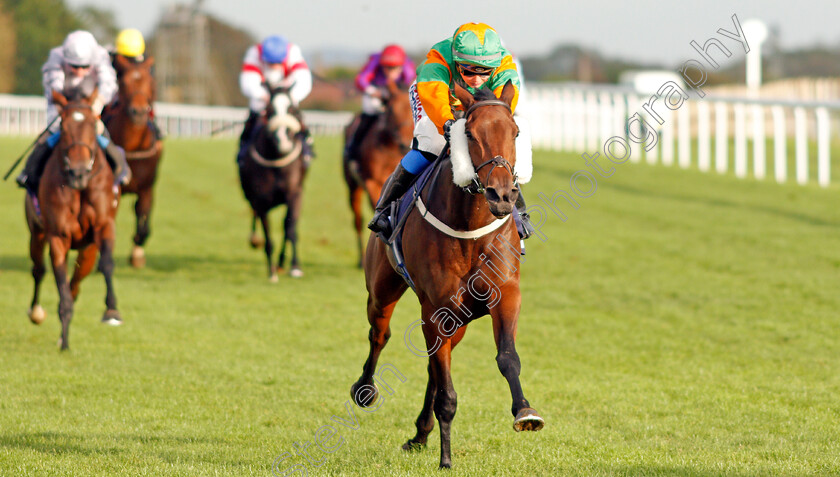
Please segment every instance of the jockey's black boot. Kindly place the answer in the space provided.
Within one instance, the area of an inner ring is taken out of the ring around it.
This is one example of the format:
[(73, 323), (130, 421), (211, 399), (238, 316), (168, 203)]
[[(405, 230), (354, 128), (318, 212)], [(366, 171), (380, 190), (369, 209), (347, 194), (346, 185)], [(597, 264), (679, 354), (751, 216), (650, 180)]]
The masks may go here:
[(240, 144), (239, 151), (237, 155), (237, 162), (241, 164), (241, 162), (250, 143), (252, 133), (259, 117), (259, 113), (252, 111), (250, 111), (244, 125), (243, 130), (240, 136)]
[(124, 149), (117, 145), (109, 139), (107, 145), (104, 149), (105, 155), (108, 162), (111, 167), (115, 177), (115, 184), (128, 185), (132, 176), (131, 171), (127, 163)]
[(16, 177), (16, 181), (19, 186), (25, 188), (31, 195), (37, 195), (38, 187), (40, 179), (47, 161), (54, 149), (46, 143), (47, 135), (42, 135), (38, 140), (34, 148), (27, 159), (23, 171)]
[(520, 188), (519, 195), (515, 203), (515, 207), (517, 211), (520, 215), (523, 231), (520, 238), (524, 240), (530, 237), (535, 232), (535, 228), (533, 226), (530, 221), (530, 215), (525, 211), (527, 207), (524, 197)]
[(383, 187), (380, 197), (375, 209), (375, 213), (371, 221), (367, 227), (385, 239), (389, 238), (392, 231), (390, 223), (388, 219), (387, 212), (392, 202), (402, 196), (408, 189), (416, 175), (405, 169), (402, 164), (398, 164), (397, 168), (388, 179)]

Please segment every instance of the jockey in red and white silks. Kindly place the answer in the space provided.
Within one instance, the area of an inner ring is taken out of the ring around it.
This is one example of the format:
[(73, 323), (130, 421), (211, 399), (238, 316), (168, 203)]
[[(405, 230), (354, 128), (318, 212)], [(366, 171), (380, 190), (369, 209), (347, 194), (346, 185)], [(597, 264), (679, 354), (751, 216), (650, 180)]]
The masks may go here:
[[(260, 44), (250, 47), (245, 54), (239, 80), (242, 93), (249, 99), (249, 114), (240, 137), (240, 148), (236, 158), (240, 164), (249, 145), (257, 120), (267, 105), (270, 97), (269, 88), (290, 88), (289, 96), (296, 115), (300, 114), (298, 106), (312, 91), (312, 75), (299, 47), (295, 44), (288, 41), (285, 37), (275, 35), (266, 38)], [(299, 133), (303, 141), (303, 156), (306, 165), (314, 155), (312, 148), (313, 142), (308, 128), (303, 124)]]
[(290, 94), (293, 104), (297, 105), (310, 94), (312, 87), (312, 75), (304, 59), (300, 48), (295, 44), (287, 41), (281, 37), (268, 37), (264, 42), (250, 47), (245, 54), (239, 80), (242, 93), (249, 99), (249, 107), (252, 112), (260, 113), (265, 107), (270, 96), (264, 82), (273, 87), (291, 87)]

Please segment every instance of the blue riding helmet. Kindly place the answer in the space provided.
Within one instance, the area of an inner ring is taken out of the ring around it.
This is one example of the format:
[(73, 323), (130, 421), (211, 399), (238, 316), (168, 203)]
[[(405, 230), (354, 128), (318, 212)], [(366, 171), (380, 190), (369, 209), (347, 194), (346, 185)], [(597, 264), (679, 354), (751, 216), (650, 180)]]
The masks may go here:
[(266, 38), (262, 43), (262, 60), (267, 63), (282, 63), (285, 59), (287, 55), (289, 41), (285, 37), (274, 35)]

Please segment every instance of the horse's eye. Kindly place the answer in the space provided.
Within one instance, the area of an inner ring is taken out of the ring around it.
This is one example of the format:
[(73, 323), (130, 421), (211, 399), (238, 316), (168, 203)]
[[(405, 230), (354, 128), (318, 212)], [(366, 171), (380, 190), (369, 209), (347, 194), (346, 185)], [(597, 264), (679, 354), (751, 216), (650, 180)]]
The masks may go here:
[(520, 130), (518, 127), (516, 133), (515, 137), (518, 137), (520, 134)]
[(466, 137), (471, 140), (474, 138), (469, 130), (466, 130), (465, 133)]

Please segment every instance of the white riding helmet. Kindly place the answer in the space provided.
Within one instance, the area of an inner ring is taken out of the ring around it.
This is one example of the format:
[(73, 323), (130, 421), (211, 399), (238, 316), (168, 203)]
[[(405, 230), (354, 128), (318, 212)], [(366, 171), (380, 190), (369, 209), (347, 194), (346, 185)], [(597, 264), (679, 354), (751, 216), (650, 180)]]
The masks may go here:
[(63, 44), (62, 52), (65, 63), (72, 65), (88, 66), (92, 63), (95, 49), (99, 46), (91, 32), (80, 30), (69, 33)]

